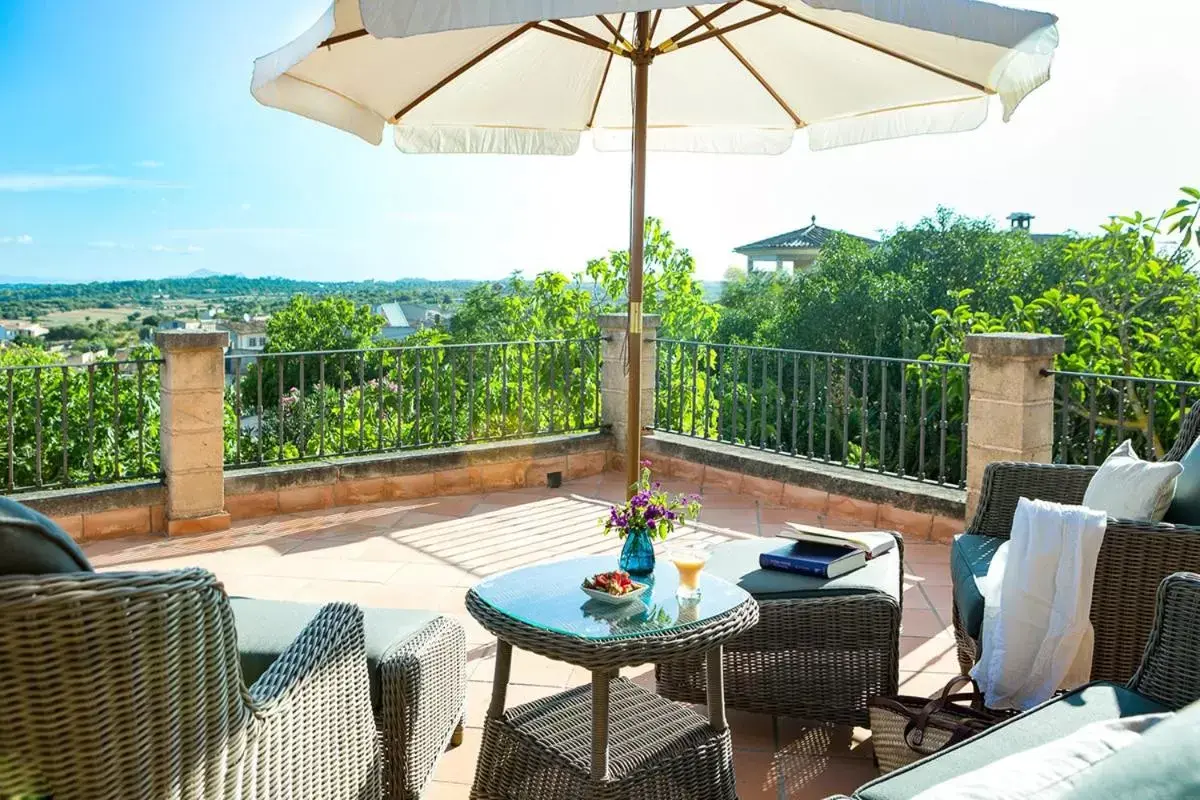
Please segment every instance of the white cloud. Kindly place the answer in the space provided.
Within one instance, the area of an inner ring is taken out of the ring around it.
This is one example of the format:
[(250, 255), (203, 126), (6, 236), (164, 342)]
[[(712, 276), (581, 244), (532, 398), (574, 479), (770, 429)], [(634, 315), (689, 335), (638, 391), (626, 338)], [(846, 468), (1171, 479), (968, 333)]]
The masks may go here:
[(191, 255), (203, 252), (204, 248), (196, 245), (190, 245), (175, 247), (159, 244), (154, 244), (149, 247), (150, 252), (183, 255)]
[(161, 182), (113, 175), (22, 173), (0, 173), (0, 192), (16, 192), (74, 190), (88, 190), (110, 188), (180, 188), (177, 186)]
[(0, 245), (12, 244), (19, 245), (28, 245), (33, 243), (33, 237), (27, 234), (0, 236)]
[(154, 160), (143, 160), (134, 163), (134, 166), (142, 168), (151, 169), (159, 168), (164, 166), (163, 162)]

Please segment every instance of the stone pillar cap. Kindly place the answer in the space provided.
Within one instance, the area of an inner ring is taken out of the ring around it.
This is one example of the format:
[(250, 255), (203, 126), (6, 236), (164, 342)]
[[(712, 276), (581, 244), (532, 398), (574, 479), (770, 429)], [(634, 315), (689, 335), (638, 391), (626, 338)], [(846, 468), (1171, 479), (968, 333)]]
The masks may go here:
[(1052, 357), (1065, 352), (1065, 338), (1061, 335), (1013, 332), (1004, 333), (968, 334), (965, 339), (965, 350), (973, 356), (994, 357)]
[[(628, 323), (628, 317), (626, 313), (606, 313), (597, 315), (597, 320), (599, 327), (603, 330), (626, 330)], [(655, 329), (659, 327), (661, 323), (661, 319), (660, 315), (654, 314), (643, 314), (643, 329)]]
[(170, 330), (156, 332), (155, 341), (158, 348), (164, 352), (171, 352), (210, 349), (224, 350), (229, 344), (229, 334), (225, 331)]

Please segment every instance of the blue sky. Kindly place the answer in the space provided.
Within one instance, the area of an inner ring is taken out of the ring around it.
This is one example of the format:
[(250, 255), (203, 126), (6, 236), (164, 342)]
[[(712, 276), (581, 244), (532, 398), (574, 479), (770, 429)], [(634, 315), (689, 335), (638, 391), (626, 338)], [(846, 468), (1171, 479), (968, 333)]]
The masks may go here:
[[(256, 105), (248, 93), (252, 61), (305, 29), (326, 8), (326, 0), (182, 0), (165, 4), (141, 0), (0, 0), (0, 275), (72, 280), (156, 277), (202, 269), (317, 279), (488, 277), (553, 268), (571, 272), (627, 239), (627, 155), (595, 153), (588, 145), (570, 159), (467, 156), (406, 157), (304, 119)], [(1177, 185), (1200, 183), (1196, 144), (1200, 121), (1194, 51), (1200, 4), (1171, 0), (1143, 0), (1135, 5), (1113, 0), (1028, 0), (1027, 5), (1059, 14), (1062, 40), (1050, 83), (1033, 94), (1006, 126), (997, 111), (978, 132), (881, 143), (813, 154), (800, 139), (790, 153), (776, 158), (652, 154), (647, 205), (696, 256), (702, 276), (716, 278), (739, 259), (730, 251), (739, 244), (804, 225), (813, 213), (824, 224), (867, 235), (928, 214), (939, 204), (1001, 219), (1015, 208), (1034, 212), (1036, 230), (1093, 230), (1109, 213), (1159, 209), (1175, 200)]]

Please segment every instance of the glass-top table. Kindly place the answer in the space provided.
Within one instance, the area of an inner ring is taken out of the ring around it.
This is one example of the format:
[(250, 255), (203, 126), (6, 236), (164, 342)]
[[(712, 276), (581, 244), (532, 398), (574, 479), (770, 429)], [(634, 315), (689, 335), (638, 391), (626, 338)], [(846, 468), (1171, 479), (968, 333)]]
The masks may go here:
[(698, 597), (677, 597), (678, 571), (668, 560), (660, 559), (652, 576), (633, 576), (635, 582), (649, 584), (650, 588), (635, 600), (619, 604), (611, 604), (590, 598), (580, 589), (583, 578), (615, 568), (612, 556), (595, 556), (556, 561), (511, 571), (483, 580), (472, 589), (478, 600), (507, 617), (548, 633), (588, 640), (595, 640), (663, 634), (685, 626), (700, 625), (729, 613), (747, 601), (748, 593), (724, 580), (702, 572)]
[[(617, 568), (614, 556), (587, 556), (534, 565), (487, 578), (468, 591), (465, 603), (470, 614), (498, 639), (492, 697), (472, 797), (492, 796), (495, 786), (520, 786), (525, 770), (554, 769), (568, 774), (581, 766), (591, 781), (642, 780), (638, 776), (610, 774), (608, 753), (610, 733), (622, 753), (621, 768), (668, 780), (701, 780), (686, 770), (717, 770), (700, 781), (724, 787), (712, 796), (732, 795), (732, 758), (725, 714), (722, 669), (722, 644), (756, 625), (760, 607), (746, 591), (713, 575), (701, 573), (698, 597), (677, 597), (678, 573), (673, 564), (661, 558), (653, 575), (633, 578), (652, 587), (635, 600), (615, 605), (591, 599), (580, 588), (585, 577)], [(506, 712), (505, 703), (514, 647), (589, 669), (592, 673), (591, 688), (581, 687)], [(706, 660), (709, 719), (618, 676), (619, 667), (670, 661), (690, 657)], [(689, 736), (682, 748), (695, 757), (677, 758), (673, 749), (649, 745)], [(580, 763), (577, 756), (590, 750), (590, 763)]]

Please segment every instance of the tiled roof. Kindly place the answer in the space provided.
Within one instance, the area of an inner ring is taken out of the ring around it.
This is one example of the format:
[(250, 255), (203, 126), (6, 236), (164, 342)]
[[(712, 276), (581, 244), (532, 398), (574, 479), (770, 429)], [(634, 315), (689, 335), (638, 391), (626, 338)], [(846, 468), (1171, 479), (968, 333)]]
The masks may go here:
[(748, 251), (756, 251), (776, 249), (797, 249), (804, 248), (819, 249), (836, 233), (840, 233), (862, 241), (870, 245), (878, 244), (874, 240), (817, 225), (813, 216), (813, 221), (809, 226), (738, 247), (735, 252), (744, 254)]

